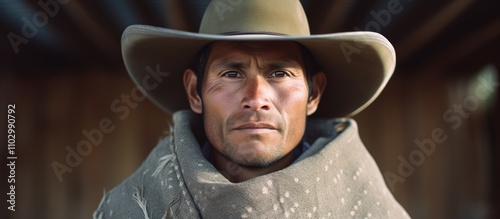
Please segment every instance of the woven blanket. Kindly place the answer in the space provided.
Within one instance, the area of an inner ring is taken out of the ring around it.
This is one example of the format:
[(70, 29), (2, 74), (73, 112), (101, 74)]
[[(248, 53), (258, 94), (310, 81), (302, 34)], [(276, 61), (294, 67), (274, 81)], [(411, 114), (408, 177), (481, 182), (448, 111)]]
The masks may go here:
[(200, 116), (188, 111), (181, 111), (174, 114), (174, 129), (172, 134), (162, 139), (137, 171), (122, 183), (104, 195), (98, 208), (94, 214), (94, 218), (144, 218), (148, 219), (159, 218), (410, 218), (406, 212), (394, 198), (388, 189), (376, 164), (360, 140), (355, 122), (351, 119), (313, 120), (308, 121), (304, 138), (313, 144), (295, 162), (285, 169), (238, 183), (230, 182), (210, 163), (204, 158), (199, 145), (203, 138)]

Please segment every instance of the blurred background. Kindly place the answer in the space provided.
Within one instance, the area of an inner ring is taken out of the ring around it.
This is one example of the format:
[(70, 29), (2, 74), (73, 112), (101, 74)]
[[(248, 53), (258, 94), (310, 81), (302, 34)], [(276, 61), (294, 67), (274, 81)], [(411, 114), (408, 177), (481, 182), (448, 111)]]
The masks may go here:
[[(158, 109), (148, 100), (137, 98), (127, 103), (125, 99), (137, 96), (134, 85), (124, 69), (120, 49), (121, 32), (130, 24), (145, 24), (195, 32), (209, 0), (0, 0), (0, 132), (1, 142), (7, 142), (7, 104), (16, 104), (16, 189), (15, 212), (7, 211), (8, 175), (7, 144), (2, 144), (0, 161), (2, 201), (1, 218), (90, 218), (104, 191), (116, 186), (136, 169), (171, 125), (171, 117)], [(302, 0), (313, 34), (366, 30), (380, 32), (395, 45), (398, 60), (395, 74), (379, 98), (369, 108), (353, 118), (358, 122), (362, 139), (377, 162), (395, 196), (413, 218), (500, 218), (500, 118), (499, 114), (500, 21), (498, 1), (463, 0), (450, 1), (386, 0)], [(108, 133), (102, 133), (102, 123), (108, 123), (113, 130)], [(113, 106), (124, 107), (121, 115), (114, 112)], [(93, 147), (85, 147), (90, 141)]]

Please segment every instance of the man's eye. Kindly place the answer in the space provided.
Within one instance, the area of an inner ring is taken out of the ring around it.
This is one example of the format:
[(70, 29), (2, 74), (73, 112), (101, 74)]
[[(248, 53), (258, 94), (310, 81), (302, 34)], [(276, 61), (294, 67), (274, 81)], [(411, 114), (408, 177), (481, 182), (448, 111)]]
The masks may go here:
[(272, 73), (268, 76), (271, 77), (283, 77), (290, 76), (290, 74), (284, 71), (276, 71)]
[(244, 76), (241, 73), (233, 71), (228, 71), (230, 72), (223, 73), (222, 77), (223, 75), (223, 77), (236, 78), (240, 78)]

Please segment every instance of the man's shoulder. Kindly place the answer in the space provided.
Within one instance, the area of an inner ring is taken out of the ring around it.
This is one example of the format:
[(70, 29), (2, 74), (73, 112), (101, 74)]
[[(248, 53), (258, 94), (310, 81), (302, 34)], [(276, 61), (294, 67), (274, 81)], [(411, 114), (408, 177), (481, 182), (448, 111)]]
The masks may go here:
[(173, 151), (173, 144), (171, 136), (167, 136), (160, 141), (137, 170), (124, 181), (110, 191), (105, 193), (97, 209), (94, 214), (94, 218), (148, 218), (155, 217), (157, 214), (160, 219), (165, 214), (168, 203), (177, 195), (173, 185), (178, 183), (174, 173), (175, 159)]

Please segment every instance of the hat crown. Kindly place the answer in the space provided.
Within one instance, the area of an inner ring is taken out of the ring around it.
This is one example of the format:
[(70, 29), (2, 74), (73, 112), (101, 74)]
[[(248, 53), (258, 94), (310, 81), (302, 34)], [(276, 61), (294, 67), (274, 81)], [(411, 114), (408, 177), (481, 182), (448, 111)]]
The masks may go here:
[(310, 31), (306, 15), (299, 0), (212, 0), (205, 12), (201, 22), (199, 32), (206, 34), (223, 34), (246, 33), (270, 33), (295, 36), (310, 36)]

